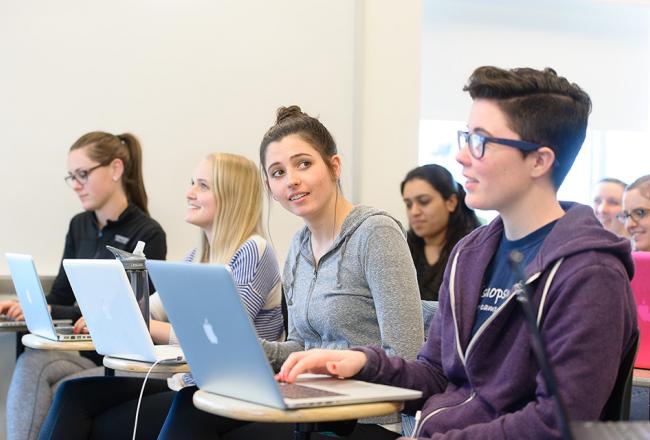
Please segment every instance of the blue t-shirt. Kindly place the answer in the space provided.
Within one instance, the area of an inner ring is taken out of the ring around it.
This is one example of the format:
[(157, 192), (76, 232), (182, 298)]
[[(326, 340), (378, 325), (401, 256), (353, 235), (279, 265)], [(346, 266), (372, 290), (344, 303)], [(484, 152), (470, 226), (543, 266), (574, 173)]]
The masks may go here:
[(513, 286), (518, 280), (509, 263), (509, 255), (513, 250), (517, 250), (523, 254), (522, 267), (527, 266), (537, 254), (544, 240), (555, 224), (557, 220), (544, 226), (520, 239), (512, 241), (507, 239), (503, 232), (498, 248), (489, 265), (484, 278), (487, 282), (484, 285), (478, 305), (472, 330), (473, 336), (484, 323), (492, 316), (511, 294)]

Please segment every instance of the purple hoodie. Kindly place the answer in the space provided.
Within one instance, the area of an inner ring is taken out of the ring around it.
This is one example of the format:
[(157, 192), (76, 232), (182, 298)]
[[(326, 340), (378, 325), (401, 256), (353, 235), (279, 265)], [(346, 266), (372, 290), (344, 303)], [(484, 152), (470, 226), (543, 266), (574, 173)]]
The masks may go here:
[[(438, 439), (500, 439), (504, 438), (533, 439), (561, 438), (556, 422), (553, 405), (531, 348), (530, 335), (514, 294), (510, 296), (472, 338), (471, 332), (485, 272), (498, 246), (503, 230), (502, 220), (498, 218), (486, 226), (478, 229), (457, 244), (447, 267), (439, 296), (440, 308), (431, 325), (428, 336), (415, 361), (387, 357), (379, 347), (359, 347), (368, 357), (368, 362), (356, 378), (424, 391), (423, 399), (407, 403), (406, 412), (422, 411), (415, 437)], [(637, 326), (635, 307), (629, 281), (634, 272), (629, 242), (603, 229), (588, 206), (576, 204), (562, 204), (566, 214), (560, 218), (543, 243), (538, 254), (525, 270), (534, 308), (556, 377), (559, 391), (571, 420), (598, 420), (613, 388), (622, 357), (631, 347)]]

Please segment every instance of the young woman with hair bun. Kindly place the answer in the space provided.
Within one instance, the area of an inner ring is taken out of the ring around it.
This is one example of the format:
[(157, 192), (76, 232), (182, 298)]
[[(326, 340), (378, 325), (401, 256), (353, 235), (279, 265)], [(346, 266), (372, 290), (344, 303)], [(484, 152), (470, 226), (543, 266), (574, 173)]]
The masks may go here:
[[(306, 114), (297, 106), (279, 108), (276, 122), (264, 135), (259, 149), (262, 174), (272, 198), (288, 211), (304, 220), (305, 226), (294, 235), (283, 269), (283, 288), (288, 310), (288, 337), (282, 342), (260, 340), (272, 367), (276, 372), (291, 353), (316, 348), (343, 349), (362, 344), (372, 344), (382, 348), (388, 356), (404, 356), (412, 360), (423, 339), (422, 313), (415, 272), (404, 233), (399, 222), (385, 212), (370, 207), (352, 204), (343, 194), (339, 182), (343, 165), (333, 137), (319, 120)], [(205, 438), (242, 439), (254, 438), (277, 439), (291, 438), (294, 426), (290, 424), (268, 423), (249, 423), (211, 415), (194, 408), (192, 402), (193, 388), (185, 388), (178, 393), (158, 439)], [(380, 438), (388, 432), (391, 439), (399, 428), (399, 416), (395, 414), (387, 417), (361, 420), (346, 438)], [(312, 439), (330, 438), (314, 432)]]

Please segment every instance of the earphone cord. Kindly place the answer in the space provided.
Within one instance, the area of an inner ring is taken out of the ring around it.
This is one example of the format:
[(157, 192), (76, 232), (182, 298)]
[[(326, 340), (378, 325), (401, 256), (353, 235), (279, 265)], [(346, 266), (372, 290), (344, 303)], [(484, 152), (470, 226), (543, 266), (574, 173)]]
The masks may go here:
[(138, 419), (141, 401), (142, 401), (144, 391), (147, 380), (150, 374), (155, 367), (157, 365), (163, 362), (175, 360), (177, 358), (172, 358), (168, 359), (158, 360), (154, 362), (148, 370), (145, 376), (139, 396), (135, 416), (134, 426), (132, 440), (135, 440), (136, 436)]

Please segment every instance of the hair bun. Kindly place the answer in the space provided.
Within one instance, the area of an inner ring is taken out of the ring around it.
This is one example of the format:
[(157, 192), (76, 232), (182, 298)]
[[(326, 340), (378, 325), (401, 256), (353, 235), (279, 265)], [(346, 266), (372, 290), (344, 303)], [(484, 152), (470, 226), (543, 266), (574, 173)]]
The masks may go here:
[(307, 116), (302, 111), (300, 107), (296, 105), (292, 105), (287, 107), (281, 107), (277, 110), (276, 117), (276, 124), (280, 124), (282, 122), (286, 120), (292, 119), (303, 116)]

